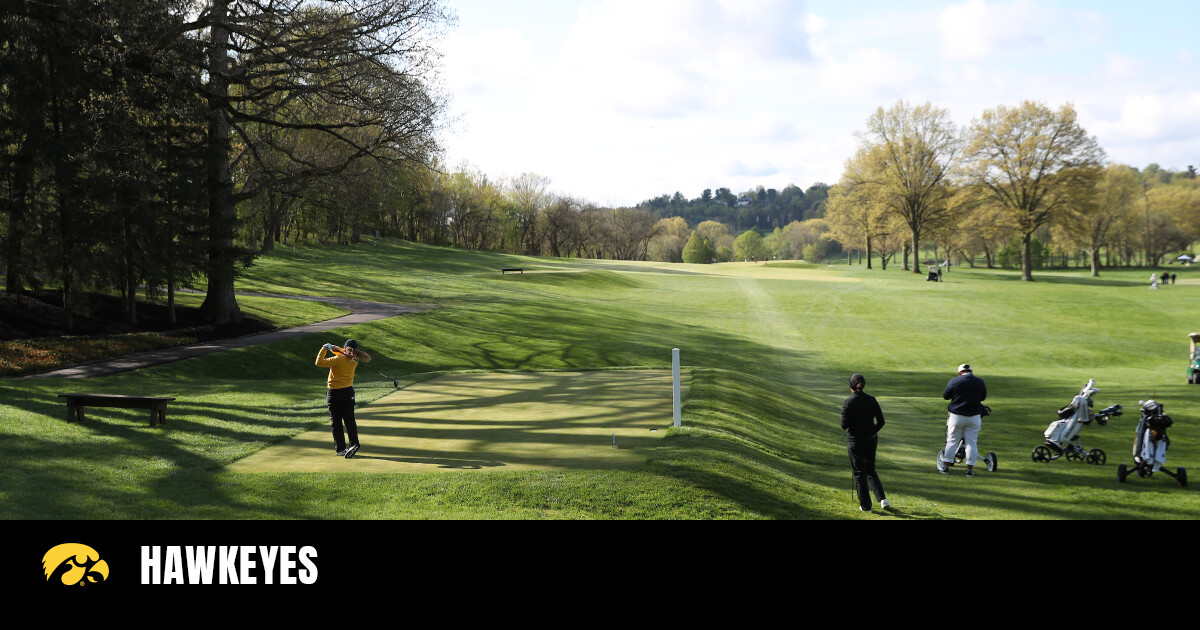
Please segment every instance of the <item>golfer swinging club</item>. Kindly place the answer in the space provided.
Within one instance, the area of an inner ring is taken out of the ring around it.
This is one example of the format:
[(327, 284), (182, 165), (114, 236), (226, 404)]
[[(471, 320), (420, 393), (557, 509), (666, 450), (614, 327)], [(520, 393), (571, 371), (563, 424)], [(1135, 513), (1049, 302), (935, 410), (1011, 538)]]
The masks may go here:
[(958, 369), (958, 376), (948, 382), (942, 398), (952, 401), (948, 406), (949, 416), (947, 422), (947, 442), (942, 458), (938, 463), (938, 469), (941, 474), (949, 474), (949, 467), (953, 464), (960, 440), (965, 440), (965, 461), (968, 462), (966, 476), (973, 477), (977, 451), (977, 438), (982, 425), (983, 402), (987, 396), (986, 386), (983, 380), (973, 375), (970, 364), (961, 364)]
[[(358, 349), (358, 342), (350, 338), (341, 349), (327, 343), (320, 350), (316, 360), (316, 366), (330, 369), (327, 381), (327, 403), (332, 421), (332, 432), (337, 455), (351, 458), (360, 448), (356, 422), (354, 416), (355, 399), (353, 386), (355, 370), (359, 362), (368, 363), (371, 359), (370, 355)], [(347, 446), (343, 429), (343, 422), (349, 438), (349, 446)], [(333, 356), (326, 358), (326, 352), (332, 352)]]

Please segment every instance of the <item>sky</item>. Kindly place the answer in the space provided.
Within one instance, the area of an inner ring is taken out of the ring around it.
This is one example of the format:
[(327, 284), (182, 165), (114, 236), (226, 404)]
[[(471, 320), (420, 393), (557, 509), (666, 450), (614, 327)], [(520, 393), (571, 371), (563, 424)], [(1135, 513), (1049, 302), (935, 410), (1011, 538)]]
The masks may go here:
[(1141, 168), (1153, 162), (1174, 171), (1200, 164), (1200, 3), (1193, 0), (1137, 2), (1053, 0), (508, 0), (445, 0), (459, 18), (441, 43), (443, 88), (451, 95), (450, 124), (443, 138), (446, 166), (479, 170), (495, 181), (531, 172), (549, 178), (552, 191), (608, 207), (629, 206), (665, 194), (698, 198), (704, 189), (730, 188), (735, 194), (754, 189), (837, 183), (870, 114), (903, 101), (946, 109), (957, 126), (966, 127), (988, 110), (1034, 100), (1055, 109), (1072, 103), (1084, 128), (1099, 141), (1111, 160)]

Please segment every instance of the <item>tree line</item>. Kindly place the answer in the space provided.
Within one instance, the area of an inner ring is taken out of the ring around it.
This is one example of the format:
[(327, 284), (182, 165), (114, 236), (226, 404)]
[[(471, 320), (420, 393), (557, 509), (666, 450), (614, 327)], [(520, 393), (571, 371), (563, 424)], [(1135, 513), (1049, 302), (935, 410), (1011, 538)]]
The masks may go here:
[(915, 107), (903, 101), (888, 109), (880, 108), (868, 120), (857, 153), (847, 160), (841, 180), (831, 189), (826, 215), (831, 236), (847, 249), (865, 252), (869, 265), (875, 253), (884, 263), (899, 255), (904, 269), (920, 273), (921, 242), (927, 239), (946, 255), (973, 266), (981, 255), (988, 267), (1018, 257), (1022, 280), (1029, 281), (1039, 259), (1070, 256), (1086, 257), (1095, 276), (1103, 264), (1159, 266), (1170, 254), (1187, 250), (1200, 235), (1200, 187), (1194, 166), (1177, 173), (1153, 164), (1141, 170), (1109, 161), (1096, 139), (1086, 133), (1070, 103), (1055, 110), (1036, 101), (988, 110), (966, 127), (956, 127), (946, 111), (927, 104)]
[(818, 182), (805, 191), (792, 183), (782, 190), (759, 186), (736, 195), (728, 188), (705, 189), (700, 196), (689, 200), (680, 192), (661, 196), (639, 203), (637, 207), (649, 210), (659, 218), (681, 217), (691, 225), (697, 225), (706, 221), (718, 221), (738, 233), (753, 229), (765, 233), (793, 222), (821, 218), (824, 214), (830, 185)]
[(136, 291), (173, 296), (176, 289), (206, 282), (202, 314), (213, 324), (236, 323), (242, 316), (232, 289), (236, 274), (260, 251), (270, 249), (289, 231), (354, 232), (372, 221), (371, 205), (410, 202), (418, 174), (434, 162), (447, 103), (438, 86), (438, 39), (456, 18), (437, 0), (15, 0), (0, 10), (0, 241), (7, 293), (20, 293), (49, 285), (60, 287), (68, 317), (85, 311), (88, 292), (117, 289), (124, 295), (130, 320), (136, 322)]

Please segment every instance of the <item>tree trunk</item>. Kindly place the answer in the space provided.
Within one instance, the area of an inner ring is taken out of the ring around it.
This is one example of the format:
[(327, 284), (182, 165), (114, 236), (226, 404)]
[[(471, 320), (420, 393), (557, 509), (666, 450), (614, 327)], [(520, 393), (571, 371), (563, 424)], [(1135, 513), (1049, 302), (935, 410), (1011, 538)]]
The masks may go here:
[(137, 324), (136, 298), (137, 294), (137, 287), (134, 254), (133, 249), (133, 238), (131, 222), (128, 216), (128, 204), (122, 204), (125, 209), (123, 213), (123, 228), (124, 244), (123, 248), (124, 268), (124, 294), (126, 302), (125, 310), (128, 324), (133, 325)]
[(65, 123), (62, 116), (60, 95), (58, 94), (56, 52), (52, 50), (48, 56), (51, 88), (51, 107), (53, 131), (55, 140), (51, 149), (57, 190), (56, 199), (58, 204), (62, 295), (65, 320), (65, 326), (68, 331), (73, 331), (75, 324), (73, 295), (77, 289), (74, 282), (73, 272), (74, 256), (73, 237), (71, 230), (74, 220), (72, 209), (75, 205), (70, 197), (72, 189), (72, 177), (68, 170), (66, 151)]
[(1099, 277), (1099, 251), (1100, 250), (1096, 249), (1092, 251), (1090, 256), (1091, 268), (1091, 277)]
[(919, 246), (919, 234), (916, 230), (912, 230), (912, 241), (911, 245), (912, 249), (912, 257), (913, 267), (912, 271), (915, 273), (921, 273)]
[(1025, 233), (1022, 237), (1021, 260), (1022, 258), (1022, 272), (1021, 281), (1029, 282), (1033, 281), (1032, 272), (1031, 239), (1032, 233)]
[(170, 324), (174, 325), (177, 321), (175, 303), (175, 287), (174, 270), (169, 268), (167, 282), (167, 294), (168, 320)]
[(27, 216), (34, 174), (34, 152), (40, 144), (41, 125), (31, 125), (31, 129), (14, 164), (14, 172), (5, 252), (6, 270), (5, 292), (15, 294), (24, 293), (22, 272), (25, 267), (22, 250), (26, 232)]
[(216, 325), (241, 322), (242, 317), (234, 294), (235, 260), (233, 241), (236, 212), (232, 199), (232, 179), (228, 156), (230, 148), (230, 128), (225, 113), (229, 89), (227, 75), (229, 64), (229, 32), (225, 25), (230, 0), (214, 0), (212, 7), (213, 25), (211, 29), (210, 64), (209, 131), (207, 156), (208, 186), (210, 199), (209, 218), (209, 251), (207, 296), (200, 308), (201, 315), (210, 323)]

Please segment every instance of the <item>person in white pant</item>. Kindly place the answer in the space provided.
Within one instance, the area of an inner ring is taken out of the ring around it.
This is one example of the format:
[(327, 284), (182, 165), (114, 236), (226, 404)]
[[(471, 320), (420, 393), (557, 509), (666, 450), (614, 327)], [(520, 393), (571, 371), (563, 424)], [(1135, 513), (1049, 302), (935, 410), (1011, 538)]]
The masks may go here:
[(938, 471), (943, 474), (949, 474), (949, 467), (953, 464), (960, 440), (965, 442), (965, 461), (967, 465), (966, 476), (974, 476), (973, 469), (977, 454), (977, 438), (982, 425), (983, 402), (987, 396), (986, 386), (983, 380), (975, 376), (969, 364), (961, 364), (958, 369), (958, 375), (947, 384), (943, 397), (951, 401), (948, 407), (949, 414), (947, 422), (947, 441), (942, 458), (938, 463)]

